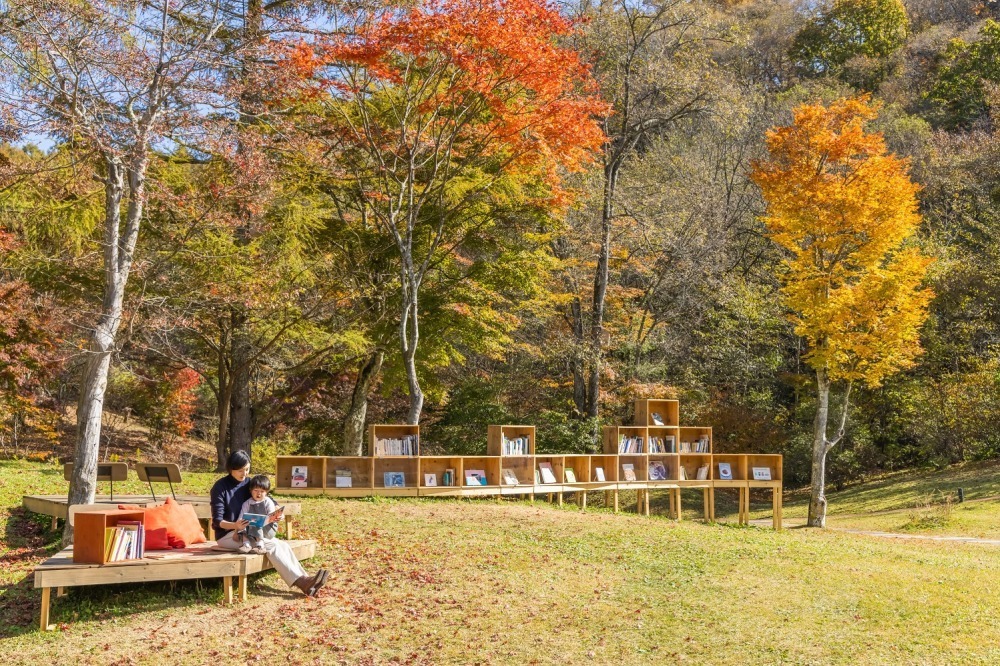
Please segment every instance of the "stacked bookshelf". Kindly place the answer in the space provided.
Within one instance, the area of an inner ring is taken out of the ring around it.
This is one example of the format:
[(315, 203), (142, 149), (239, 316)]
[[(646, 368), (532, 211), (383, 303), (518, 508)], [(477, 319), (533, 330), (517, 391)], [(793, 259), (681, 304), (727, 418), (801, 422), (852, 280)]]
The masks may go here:
[[(747, 522), (750, 488), (771, 489), (776, 529), (781, 525), (782, 456), (778, 455), (715, 453), (711, 426), (681, 426), (677, 400), (636, 400), (634, 424), (603, 428), (601, 454), (537, 454), (535, 446), (535, 427), (520, 425), (490, 425), (488, 431), (486, 456), (420, 455), (419, 425), (373, 425), (369, 427), (368, 457), (278, 456), (277, 491), (286, 494), (322, 494), (340, 497), (385, 496), (437, 496), (470, 497), (543, 494), (557, 497), (561, 504), (563, 493), (573, 492), (584, 509), (588, 491), (603, 491), (617, 511), (619, 491), (636, 491), (639, 511), (649, 516), (649, 493), (664, 490), (669, 494), (670, 516), (681, 517), (681, 490), (694, 489), (703, 491), (705, 520), (714, 520), (714, 493), (717, 488), (737, 490), (740, 496), (739, 522)], [(304, 471), (305, 481), (298, 477), (298, 487), (293, 486), (293, 470)]]

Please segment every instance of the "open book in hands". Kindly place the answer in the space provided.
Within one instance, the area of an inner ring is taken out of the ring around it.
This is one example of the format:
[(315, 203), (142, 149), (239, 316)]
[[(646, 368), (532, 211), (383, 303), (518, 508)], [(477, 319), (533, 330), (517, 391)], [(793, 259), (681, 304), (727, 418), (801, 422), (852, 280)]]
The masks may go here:
[(273, 522), (279, 519), (284, 509), (284, 506), (279, 506), (269, 514), (260, 514), (244, 513), (241, 517), (241, 519), (248, 521), (249, 525), (259, 528), (264, 528), (268, 523)]

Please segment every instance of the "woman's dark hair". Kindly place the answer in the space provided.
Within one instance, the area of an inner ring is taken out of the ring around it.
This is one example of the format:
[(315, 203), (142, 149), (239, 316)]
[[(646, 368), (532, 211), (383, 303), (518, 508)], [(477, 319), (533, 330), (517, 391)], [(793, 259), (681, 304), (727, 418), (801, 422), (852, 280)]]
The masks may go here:
[(250, 463), (250, 456), (243, 450), (237, 450), (232, 452), (227, 460), (226, 467), (227, 471), (231, 471), (244, 468)]
[(268, 476), (264, 474), (258, 475), (251, 478), (248, 484), (248, 489), (252, 491), (254, 488), (259, 488), (265, 491), (269, 491), (271, 484)]

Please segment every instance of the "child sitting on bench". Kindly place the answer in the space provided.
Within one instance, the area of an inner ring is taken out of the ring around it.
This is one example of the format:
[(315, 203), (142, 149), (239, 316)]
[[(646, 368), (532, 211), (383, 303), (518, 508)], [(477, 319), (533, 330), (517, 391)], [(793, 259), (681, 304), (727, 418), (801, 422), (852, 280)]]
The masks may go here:
[[(268, 475), (261, 474), (250, 479), (248, 486), (251, 496), (242, 506), (239, 519), (244, 519), (245, 514), (254, 514), (267, 516), (277, 509), (276, 503), (267, 495), (271, 487)], [(241, 542), (239, 553), (265, 553), (264, 540), (274, 539), (278, 528), (277, 522), (270, 522), (261, 527), (255, 525), (251, 523), (243, 530), (237, 532), (237, 541)]]

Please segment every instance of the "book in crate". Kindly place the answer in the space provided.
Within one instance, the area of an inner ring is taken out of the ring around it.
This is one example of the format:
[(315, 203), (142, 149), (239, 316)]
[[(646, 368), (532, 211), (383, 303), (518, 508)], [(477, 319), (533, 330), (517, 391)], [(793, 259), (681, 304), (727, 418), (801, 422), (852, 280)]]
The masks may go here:
[(671, 435), (662, 437), (650, 436), (649, 441), (649, 453), (653, 454), (672, 453), (676, 453), (676, 445), (675, 436)]
[(710, 440), (707, 435), (703, 435), (694, 441), (682, 441), (680, 445), (680, 453), (710, 453)]
[(375, 442), (375, 456), (413, 456), (417, 455), (418, 447), (418, 435), (406, 435), (398, 438), (377, 438)]
[(502, 455), (507, 456), (526, 456), (530, 455), (530, 438), (527, 436), (521, 436), (513, 438), (509, 438), (505, 435), (502, 436)]
[(619, 454), (639, 454), (643, 453), (643, 437), (623, 435), (622, 434), (619, 439)]

